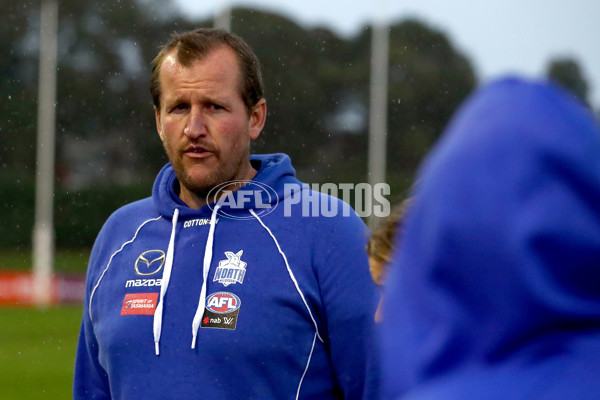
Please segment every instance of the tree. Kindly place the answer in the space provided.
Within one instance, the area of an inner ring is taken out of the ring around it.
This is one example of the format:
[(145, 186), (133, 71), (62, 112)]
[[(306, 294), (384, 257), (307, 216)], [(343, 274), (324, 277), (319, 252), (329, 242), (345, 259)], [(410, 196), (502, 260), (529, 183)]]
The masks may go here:
[(586, 79), (576, 59), (565, 57), (559, 57), (551, 60), (548, 65), (546, 74), (548, 78), (554, 81), (571, 92), (585, 104), (589, 104), (588, 95), (589, 87)]
[(405, 20), (392, 26), (390, 38), (391, 48), (390, 54), (389, 121), (389, 157), (409, 169), (413, 169), (437, 139), (458, 106), (475, 87), (477, 82), (472, 66), (465, 56), (456, 50), (446, 35), (417, 20)]
[(34, 165), (35, 154), (37, 98), (37, 49), (34, 44), (39, 38), (39, 27), (37, 36), (30, 31), (31, 17), (34, 12), (30, 3), (10, 2), (3, 2), (3, 11), (0, 16), (0, 74), (2, 81), (0, 88), (0, 109), (2, 113), (0, 120), (0, 176), (14, 177), (33, 174), (35, 170)]
[(237, 8), (232, 11), (233, 18), (232, 31), (246, 40), (255, 51), (262, 64), (267, 102), (268, 115), (266, 127), (254, 149), (260, 152), (284, 152), (293, 156), (295, 166), (301, 178), (315, 182), (328, 177), (327, 160), (323, 159), (322, 148), (329, 148), (334, 138), (326, 126), (327, 117), (334, 113), (340, 100), (340, 87), (344, 85), (343, 81), (353, 70), (347, 66), (355, 55), (351, 55), (348, 43), (326, 29), (306, 29), (288, 18), (272, 13), (255, 11), (250, 9)]

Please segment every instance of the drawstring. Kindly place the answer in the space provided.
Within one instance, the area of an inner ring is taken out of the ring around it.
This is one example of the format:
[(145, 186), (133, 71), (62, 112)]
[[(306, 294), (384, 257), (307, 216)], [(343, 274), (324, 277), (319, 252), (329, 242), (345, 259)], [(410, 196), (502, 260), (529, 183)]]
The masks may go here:
[(163, 273), (161, 285), (160, 298), (154, 314), (153, 329), (155, 348), (155, 352), (158, 357), (159, 354), (159, 345), (162, 327), (162, 318), (164, 303), (164, 299), (169, 283), (173, 264), (174, 252), (174, 247), (176, 228), (179, 212), (177, 208), (174, 211), (172, 222), (172, 230), (166, 257), (165, 266)]
[(212, 259), (214, 234), (217, 212), (221, 205), (217, 204), (214, 208), (211, 216), (209, 233), (205, 248), (205, 252), (203, 266), (203, 281), (199, 301), (192, 325), (192, 333), (193, 337), (192, 339), (191, 348), (195, 349), (197, 334), (205, 309), (207, 280)]
[[(177, 223), (179, 214), (179, 210), (176, 208), (173, 215), (171, 236), (168, 247), (161, 285), (160, 296), (154, 315), (153, 326), (153, 330), (156, 356), (159, 356), (159, 346), (162, 327), (162, 320), (164, 304), (164, 298), (168, 287), (173, 265), (175, 236)], [(203, 281), (197, 309), (192, 322), (192, 339), (191, 348), (195, 350), (197, 335), (204, 313), (205, 307), (208, 276), (212, 260), (213, 250), (214, 233), (216, 222), (216, 218), (220, 205), (216, 204), (211, 215), (209, 234), (206, 243), (203, 264)], [(300, 288), (290, 268), (285, 255), (279, 246), (279, 244), (270, 230), (252, 209), (250, 212), (270, 235), (278, 249), (284, 261), (289, 274), (306, 308), (315, 327), (315, 334), (318, 339), (323, 342), (316, 322)]]
[[(155, 355), (160, 355), (159, 346), (162, 327), (162, 317), (164, 305), (164, 297), (168, 287), (173, 265), (176, 226), (179, 214), (179, 210), (175, 208), (172, 223), (172, 230), (167, 252), (161, 285), (160, 298), (154, 314), (153, 329), (155, 348)], [(193, 340), (192, 341), (192, 349), (194, 349), (198, 330), (204, 313), (206, 297), (206, 286), (212, 258), (213, 243), (217, 212), (221, 205), (216, 205), (211, 216), (209, 235), (206, 244), (203, 266), (203, 281), (198, 306), (193, 320), (192, 327)]]

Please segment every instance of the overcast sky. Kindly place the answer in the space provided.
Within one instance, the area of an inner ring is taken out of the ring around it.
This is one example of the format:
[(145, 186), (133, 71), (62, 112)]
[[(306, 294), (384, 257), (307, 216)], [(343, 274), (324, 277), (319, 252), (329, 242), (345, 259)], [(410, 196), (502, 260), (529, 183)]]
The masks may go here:
[[(473, 64), (480, 79), (485, 81), (506, 73), (518, 73), (528, 76), (542, 76), (550, 59), (559, 56), (573, 57), (578, 61), (590, 86), (590, 98), (595, 109), (600, 108), (600, 4), (600, 0), (513, 0), (491, 1), (456, 0), (452, 1), (434, 0), (331, 0), (237, 0), (228, 3), (280, 13), (305, 26), (325, 26), (344, 36), (350, 36), (356, 33), (361, 26), (385, 14), (391, 22), (411, 16), (416, 17), (429, 25), (446, 33), (457, 48), (467, 55)], [(177, 0), (190, 16), (205, 18), (211, 17), (217, 9), (226, 4), (225, 0), (209, 2), (198, 0)], [(373, 9), (385, 10), (375, 16)]]

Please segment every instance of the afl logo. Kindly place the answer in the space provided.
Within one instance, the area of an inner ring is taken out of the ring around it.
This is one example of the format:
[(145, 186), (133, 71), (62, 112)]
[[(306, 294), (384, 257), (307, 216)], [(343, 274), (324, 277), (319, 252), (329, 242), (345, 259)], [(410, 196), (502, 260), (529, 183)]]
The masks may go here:
[(252, 215), (235, 212), (235, 210), (243, 210), (248, 208), (252, 208), (258, 216), (263, 216), (272, 212), (279, 203), (279, 198), (277, 192), (268, 185), (257, 181), (249, 180), (236, 180), (234, 181), (227, 181), (212, 188), (207, 195), (209, 202), (208, 206), (212, 211), (215, 203), (222, 207), (218, 209), (218, 214), (224, 217), (232, 219), (255, 219)]
[(210, 295), (206, 300), (206, 309), (215, 313), (219, 314), (223, 314), (230, 313), (237, 310), (241, 304), (239, 297), (234, 294), (227, 292), (217, 292)]
[(165, 253), (161, 250), (149, 250), (142, 253), (137, 259), (135, 263), (134, 269), (136, 274), (142, 276), (147, 276), (155, 274), (161, 270), (165, 262)]

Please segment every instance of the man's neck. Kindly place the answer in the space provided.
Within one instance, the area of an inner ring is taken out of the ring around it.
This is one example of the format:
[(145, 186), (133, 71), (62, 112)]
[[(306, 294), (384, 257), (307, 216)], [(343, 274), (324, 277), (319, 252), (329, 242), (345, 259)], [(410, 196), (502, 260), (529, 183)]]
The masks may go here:
[[(179, 198), (189, 207), (193, 209), (199, 209), (208, 203), (207, 195), (200, 195), (191, 191), (184, 186), (179, 183)], [(251, 165), (246, 174), (244, 174), (242, 178), (237, 178), (231, 179), (237, 181), (250, 181), (256, 176), (257, 172)], [(221, 189), (226, 189), (231, 192), (235, 191), (241, 187), (238, 183), (238, 185), (231, 185), (231, 187), (224, 187)], [(227, 182), (223, 182), (215, 187), (225, 184)], [(211, 199), (210, 200), (215, 201), (218, 199)]]

